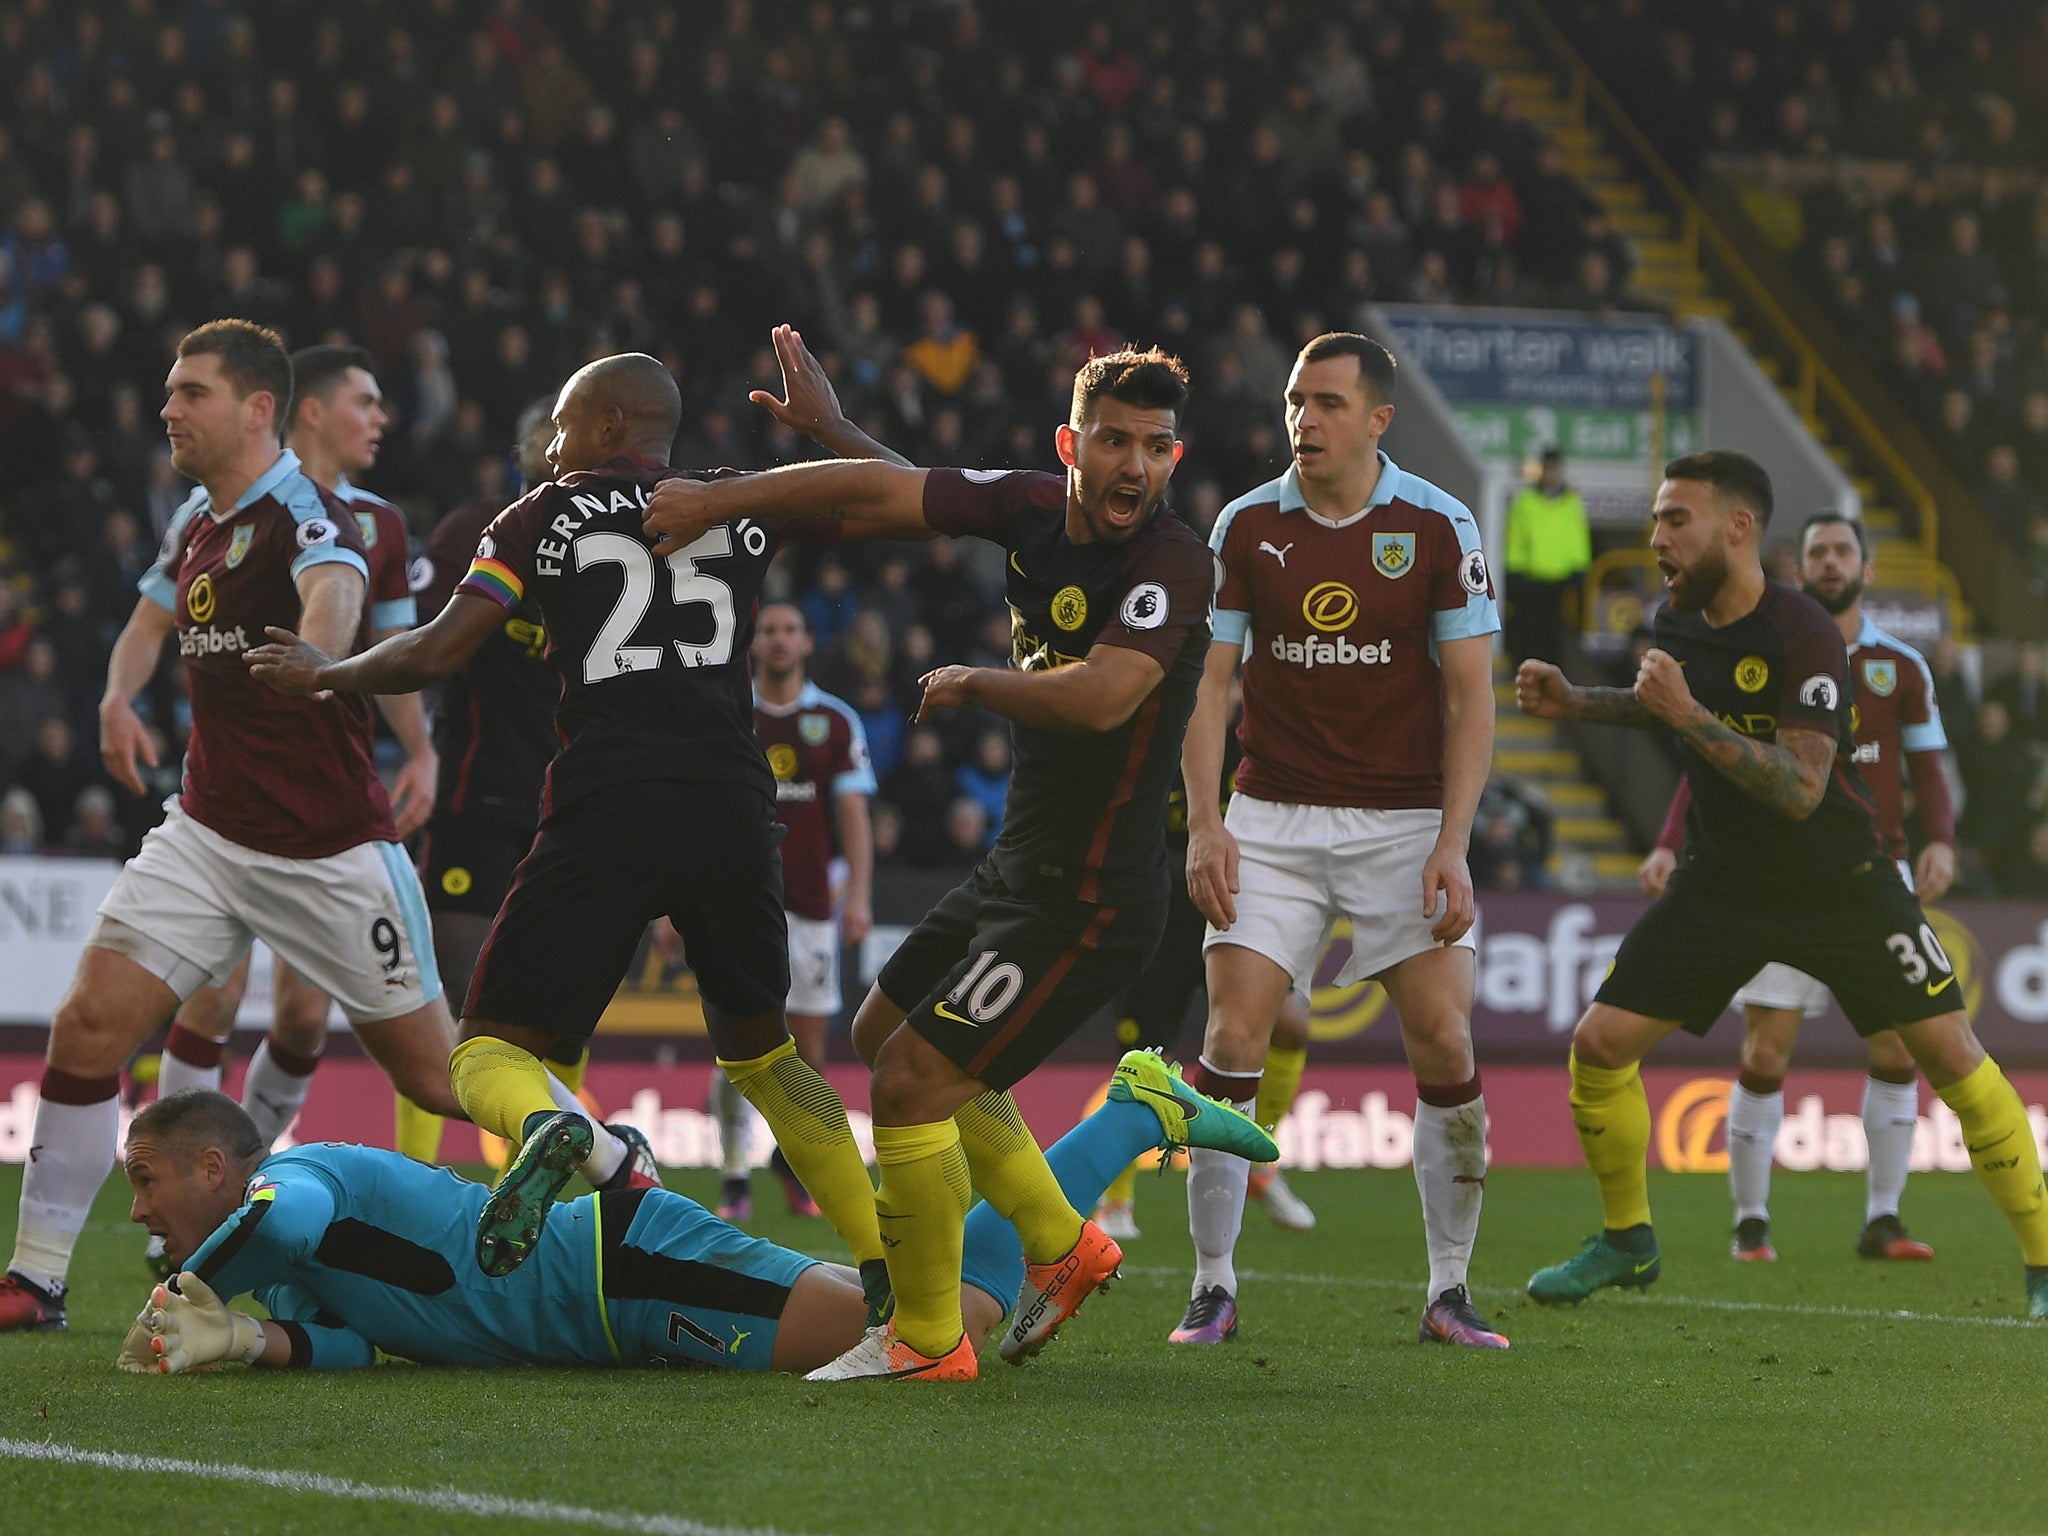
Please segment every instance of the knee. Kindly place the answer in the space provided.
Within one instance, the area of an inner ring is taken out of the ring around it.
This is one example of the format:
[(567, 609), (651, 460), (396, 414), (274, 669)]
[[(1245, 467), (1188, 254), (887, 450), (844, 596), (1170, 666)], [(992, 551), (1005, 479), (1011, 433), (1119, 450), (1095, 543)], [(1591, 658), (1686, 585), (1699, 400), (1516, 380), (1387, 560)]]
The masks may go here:
[(46, 1059), (49, 1065), (78, 1076), (101, 1077), (117, 1074), (150, 1027), (97, 1000), (73, 993), (62, 1002), (55, 1014)]
[(1745, 1037), (1740, 1057), (1741, 1071), (1745, 1085), (1753, 1092), (1765, 1093), (1775, 1091), (1780, 1087), (1789, 1066), (1789, 1053), (1775, 1040), (1752, 1033)]
[(1917, 1067), (1912, 1055), (1895, 1031), (1883, 1031), (1868, 1040), (1870, 1075), (1878, 1080), (1893, 1083), (1909, 1083), (1915, 1078)]
[(877, 987), (873, 987), (860, 1005), (851, 1029), (852, 1043), (861, 1060), (871, 1068), (875, 1066), (887, 1041), (902, 1023), (906, 1011), (897, 1006)]
[(974, 1084), (955, 1064), (911, 1030), (899, 1029), (892, 1035), (876, 1059), (871, 1086), (871, 1107), (877, 1122), (897, 1126), (929, 1124), (948, 1117), (973, 1094)]
[(271, 1034), (278, 1044), (300, 1056), (318, 1056), (324, 1049), (327, 1033), (327, 1000), (324, 995), (318, 995), (318, 1010), (311, 1003), (295, 998), (289, 1006), (280, 1006), (274, 1019)]
[(1589, 1012), (1575, 1029), (1572, 1042), (1572, 1056), (1577, 1063), (1603, 1070), (1621, 1070), (1638, 1060), (1615, 1031), (1603, 1027), (1597, 1016)]

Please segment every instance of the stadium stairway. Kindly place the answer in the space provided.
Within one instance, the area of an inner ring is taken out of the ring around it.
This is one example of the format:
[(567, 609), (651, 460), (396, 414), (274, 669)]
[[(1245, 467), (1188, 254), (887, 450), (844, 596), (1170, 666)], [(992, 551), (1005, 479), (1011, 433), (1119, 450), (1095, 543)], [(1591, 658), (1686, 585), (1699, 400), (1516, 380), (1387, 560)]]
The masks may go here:
[(1670, 184), (1644, 169), (1647, 157), (1668, 179), (1669, 173), (1609, 97), (1597, 105), (1590, 98), (1600, 87), (1535, 0), (1437, 0), (1438, 7), (1457, 26), (1474, 61), (1493, 75), (1564, 154), (1567, 165), (1605, 209), (1613, 229), (1627, 240), (1639, 260), (1630, 286), (1678, 318), (1711, 317), (1729, 321), (1734, 333), (1856, 487), (1886, 585), (1920, 589), (1949, 603), (1954, 632), (1967, 634), (1970, 621), (1954, 576), (1920, 540), (1908, 536), (1898, 509), (1885, 502), (1881, 473), (1871, 446), (1852, 444), (1817, 407), (1810, 347), (1804, 368), (1781, 326), (1767, 326), (1753, 303), (1739, 303), (1717, 289), (1700, 262), (1702, 212), (1681, 187), (1684, 206), (1674, 206)]
[(1634, 891), (1640, 855), (1631, 851), (1624, 827), (1611, 813), (1605, 792), (1588, 774), (1577, 752), (1566, 744), (1554, 723), (1523, 715), (1516, 705), (1512, 665), (1505, 653), (1495, 653), (1496, 732), (1493, 771), (1540, 799), (1551, 812), (1553, 845), (1546, 869), (1553, 883), (1575, 891)]

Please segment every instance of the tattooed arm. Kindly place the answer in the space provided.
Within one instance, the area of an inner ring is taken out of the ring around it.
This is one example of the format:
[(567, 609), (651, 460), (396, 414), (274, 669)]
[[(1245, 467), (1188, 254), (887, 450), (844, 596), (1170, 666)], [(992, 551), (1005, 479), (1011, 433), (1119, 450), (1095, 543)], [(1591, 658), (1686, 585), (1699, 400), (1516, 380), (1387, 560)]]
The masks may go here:
[(1699, 755), (1751, 797), (1789, 819), (1802, 821), (1810, 817), (1822, 802), (1838, 745), (1832, 737), (1811, 729), (1785, 729), (1776, 743), (1743, 736), (1695, 703), (1696, 715), (1678, 730), (1681, 737)]
[(1664, 723), (1649, 711), (1629, 688), (1584, 688), (1570, 684), (1559, 669), (1548, 663), (1533, 660), (1522, 663), (1516, 679), (1518, 705), (1524, 712), (1541, 718), (1582, 720), (1591, 723), (1646, 728), (1659, 727)]
[(1644, 657), (1632, 696), (1654, 721), (1670, 725), (1693, 751), (1752, 798), (1792, 820), (1805, 820), (1817, 809), (1826, 791), (1836, 749), (1836, 740), (1819, 727), (1785, 723), (1780, 729), (1777, 743), (1752, 738), (1730, 728), (1693, 698), (1677, 660), (1654, 648)]

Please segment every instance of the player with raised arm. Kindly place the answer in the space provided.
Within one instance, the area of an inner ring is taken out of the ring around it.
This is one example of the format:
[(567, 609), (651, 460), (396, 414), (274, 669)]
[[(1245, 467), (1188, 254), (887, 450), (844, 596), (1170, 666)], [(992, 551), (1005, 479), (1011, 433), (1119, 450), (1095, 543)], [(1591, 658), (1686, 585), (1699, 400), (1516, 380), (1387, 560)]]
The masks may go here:
[[(1800, 587), (1830, 612), (1848, 647), (1853, 691), (1854, 762), (1873, 796), (1880, 842), (1924, 903), (1939, 900), (1953, 882), (1955, 867), (1954, 813), (1940, 754), (1947, 748), (1930, 671), (1917, 650), (1879, 628), (1863, 610), (1862, 595), (1876, 573), (1863, 524), (1838, 512), (1809, 517), (1801, 533)], [(1824, 1011), (1828, 994), (1821, 982), (1773, 961), (1735, 995), (1746, 1019), (1740, 1077), (1730, 1095), (1726, 1138), (1736, 1218), (1731, 1252), (1737, 1260), (1770, 1262), (1776, 1257), (1769, 1230), (1768, 1203), (1774, 1149), (1784, 1115), (1783, 1082), (1803, 1019)], [(1907, 1234), (1899, 1215), (1919, 1113), (1915, 1062), (1896, 1032), (1887, 1028), (1868, 1037), (1869, 1069), (1861, 1110), (1868, 1151), (1866, 1213), (1856, 1250), (1871, 1259), (1927, 1260), (1934, 1250)], [(1640, 871), (1646, 895), (1661, 896), (1683, 846), (1691, 795), (1682, 779), (1659, 838)], [(1905, 828), (1904, 775), (1908, 768), (1928, 842), (1910, 869)]]
[[(1188, 384), (1180, 362), (1157, 350), (1093, 357), (1076, 375), (1069, 418), (1055, 438), (1067, 474), (908, 468), (880, 461), (803, 464), (708, 485), (673, 482), (652, 497), (646, 525), (677, 549), (732, 519), (770, 519), (778, 529), (824, 521), (853, 538), (983, 537), (1004, 546), (1014, 645), (1012, 668), (940, 667), (924, 677), (920, 719), (939, 708), (982, 707), (1012, 720), (1014, 765), (1002, 831), (990, 856), (913, 931), (886, 966), (855, 1017), (855, 1046), (873, 1066), (872, 1106), (894, 1318), (819, 1373), (820, 1378), (971, 1379), (979, 1367), (959, 1309), (962, 1228), (972, 1187), (1018, 1229), (1030, 1265), (1001, 1354), (1014, 1362), (1034, 1353), (1116, 1269), (1121, 1250), (1067, 1201), (1008, 1091), (1113, 995), (1156, 947), (1166, 911), (1163, 814), (1206, 640), (1212, 567), (1198, 537), (1164, 506)], [(1273, 1143), (1248, 1120), (1209, 1100), (1190, 1125), (1196, 1139), (1271, 1161)], [(827, 447), (859, 434), (836, 423)]]
[[(286, 446), (299, 457), (301, 471), (351, 511), (367, 553), (372, 637), (378, 641), (413, 625), (418, 617), (410, 582), (409, 529), (398, 507), (353, 485), (348, 478), (374, 467), (387, 417), (370, 354), (360, 347), (321, 344), (291, 354), (293, 389)], [(251, 1059), (242, 1101), (261, 1132), (273, 1141), (286, 1130), (303, 1105), (326, 1038), (331, 999), (280, 961), (272, 968), (273, 1027)], [(221, 1050), (230, 1037), (249, 973), (246, 958), (225, 987), (200, 989), (180, 1010), (166, 1044), (158, 1091), (167, 1094), (185, 1086), (219, 1086)], [(424, 825), (434, 805), (439, 764), (419, 695), (395, 695), (375, 701), (408, 755), (391, 788), (393, 819), (401, 842)], [(396, 1149), (430, 1163), (438, 1159), (442, 1127), (439, 1119), (398, 1096)]]
[(1570, 1103), (1586, 1159), (1599, 1187), (1605, 1226), (1571, 1259), (1537, 1272), (1527, 1290), (1540, 1303), (1578, 1302), (1602, 1286), (1647, 1286), (1662, 1270), (1646, 1192), (1650, 1113), (1638, 1063), (1676, 1028), (1704, 1036), (1740, 986), (1771, 960), (1795, 967), (1831, 989), (1861, 1036), (1895, 1029), (1928, 1082), (1958, 1118), (1972, 1167), (2019, 1237), (2031, 1317), (2048, 1319), (2048, 1195), (2025, 1106), (1970, 1029), (1952, 964), (1880, 840), (1870, 791), (1857, 770), (1847, 649), (1842, 634), (1816, 599), (1765, 577), (1759, 550), (1772, 505), (1771, 481), (1758, 463), (1734, 451), (1702, 451), (1669, 462), (1655, 499), (1651, 543), (1667, 594), (1633, 688), (1577, 688), (1552, 664), (1528, 660), (1517, 673), (1518, 703), (1532, 715), (1677, 732), (1692, 794), (1687, 858), (1629, 933), (1572, 1039)]
[(156, 762), (131, 700), (155, 671), (163, 643), (174, 634), (187, 667), (193, 719), (181, 791), (104, 899), (51, 1032), (12, 1260), (0, 1290), (0, 1329), (64, 1327), (64, 1281), (79, 1230), (115, 1156), (120, 1116), (118, 1072), (140, 1042), (203, 984), (224, 982), (256, 938), (337, 1000), (362, 1042), (404, 1095), (428, 1109), (459, 1116), (444, 1067), (454, 1037), (434, 964), (419, 882), (397, 841), (388, 800), (373, 768), (371, 708), (362, 699), (282, 698), (252, 682), (243, 658), (269, 626), (293, 625), (336, 654), (368, 642), (368, 561), (354, 518), (307, 477), (280, 439), (292, 389), (289, 361), (276, 334), (237, 319), (205, 324), (182, 339), (162, 410), (175, 468), (200, 483), (174, 517), (159, 560), (140, 580), (141, 596), (112, 653), (100, 712), (102, 755), (114, 779), (141, 794), (136, 758)]
[(486, 1274), (509, 1274), (537, 1240), (549, 1207), (578, 1167), (593, 1181), (654, 1179), (653, 1163), (637, 1131), (598, 1127), (541, 1062), (547, 1051), (588, 1038), (618, 986), (649, 922), (666, 914), (682, 935), (721, 1064), (768, 1122), (805, 1184), (879, 1288), (881, 1251), (871, 1184), (838, 1097), (796, 1053), (783, 1019), (788, 976), (772, 778), (754, 735), (747, 659), (757, 595), (777, 540), (758, 519), (709, 527), (686, 548), (650, 553), (640, 517), (654, 487), (685, 475), (667, 462), (682, 410), (676, 383), (655, 358), (627, 353), (589, 363), (567, 381), (555, 405), (548, 456), (560, 478), (531, 492), (491, 523), (458, 590), (433, 622), (339, 662), (281, 629), (249, 659), (258, 678), (289, 693), (406, 691), (454, 673), (496, 636), (529, 595), (539, 605), (563, 691), (555, 722), (564, 744), (547, 771), (538, 830), (478, 960), (449, 1071), (460, 1099), (480, 1126), (520, 1146), (481, 1213), (474, 1252)]
[[(1395, 465), (1378, 446), (1393, 419), (1394, 358), (1367, 336), (1332, 332), (1303, 347), (1287, 386), (1286, 414), (1295, 461), (1284, 475), (1227, 505), (1210, 535), (1220, 573), (1215, 629), (1182, 759), (1189, 786), (1220, 781), (1231, 685), (1243, 665), (1242, 759), (1226, 817), (1209, 795), (1189, 804), (1188, 890), (1211, 924), (1205, 942), (1209, 1013), (1201, 1061), (1188, 1078), (1200, 1091), (1252, 1108), (1275, 1023), (1290, 992), (1307, 986), (1336, 918), (1350, 918), (1353, 953), (1338, 981), (1379, 978), (1395, 1007), (1417, 1088), (1413, 1163), (1423, 1211), (1429, 1271), (1420, 1337), (1459, 1345), (1505, 1349), (1508, 1341), (1479, 1317), (1466, 1285), (1486, 1175), (1484, 1102), (1469, 1029), (1475, 984), (1474, 901), (1466, 857), (1473, 817), (1490, 768), (1494, 722), (1491, 666), (1498, 614), (1475, 520), (1458, 500)], [(1216, 1345), (1237, 1333), (1239, 1293), (1233, 1258), (1250, 1171), (1242, 1161), (1202, 1151), (1190, 1155), (1189, 1219), (1197, 1257), (1190, 1301), (1172, 1342)]]
[[(823, 1074), (828, 1024), (841, 1011), (840, 954), (843, 945), (857, 945), (871, 928), (872, 852), (868, 801), (877, 788), (860, 719), (847, 703), (817, 687), (805, 674), (813, 640), (802, 611), (791, 602), (765, 605), (757, 616), (754, 647), (754, 724), (775, 781), (777, 819), (787, 834), (781, 846), (791, 985), (787, 1001), (789, 1026), (800, 1057)], [(721, 1218), (743, 1222), (751, 1216), (748, 1149), (751, 1115), (723, 1072), (716, 1071), (713, 1086), (722, 1150)], [(771, 1159), (793, 1213), (811, 1217), (821, 1214), (778, 1146)], [(844, 910), (836, 914), (832, 878), (835, 837), (847, 867)]]
[[(126, 1153), (133, 1219), (161, 1236), (183, 1273), (154, 1292), (124, 1342), (118, 1364), (126, 1370), (174, 1375), (231, 1359), (269, 1367), (346, 1369), (370, 1366), (379, 1352), (420, 1361), (481, 1366), (552, 1364), (615, 1366), (670, 1363), (739, 1370), (808, 1371), (838, 1356), (862, 1338), (868, 1306), (857, 1274), (745, 1235), (684, 1196), (657, 1188), (605, 1191), (552, 1207), (529, 1262), (509, 1276), (481, 1280), (468, 1266), (484, 1188), (390, 1152), (326, 1142), (271, 1155), (234, 1101), (209, 1090), (190, 1090), (144, 1107), (131, 1127)], [(1120, 1065), (1106, 1102), (1048, 1150), (1048, 1160), (1070, 1199), (1091, 1202), (1115, 1170), (1145, 1146), (1180, 1147), (1205, 1108), (1156, 1056), (1134, 1051)], [(967, 1215), (959, 1302), (977, 1341), (998, 1327), (1023, 1280), (1024, 1259), (1016, 1231), (983, 1203)], [(263, 1322), (227, 1306), (248, 1291), (271, 1313)]]
[[(561, 745), (554, 725), (561, 678), (547, 659), (547, 631), (540, 611), (530, 595), (505, 616), (497, 631), (440, 687), (433, 725), (441, 776), (418, 858), (439, 964), (451, 997), (466, 998), (483, 945), (511, 887), (517, 865), (533, 844), (548, 765)], [(478, 499), (454, 508), (437, 523), (414, 569), (414, 588), (422, 622), (429, 622), (445, 608), (470, 568), (479, 542), (506, 505), (495, 499)], [(512, 452), (522, 494), (554, 478), (545, 451), (555, 432), (550, 397), (531, 402), (518, 418)], [(580, 1089), (588, 1061), (588, 1042), (567, 1036), (542, 1056), (548, 1071), (573, 1092)]]

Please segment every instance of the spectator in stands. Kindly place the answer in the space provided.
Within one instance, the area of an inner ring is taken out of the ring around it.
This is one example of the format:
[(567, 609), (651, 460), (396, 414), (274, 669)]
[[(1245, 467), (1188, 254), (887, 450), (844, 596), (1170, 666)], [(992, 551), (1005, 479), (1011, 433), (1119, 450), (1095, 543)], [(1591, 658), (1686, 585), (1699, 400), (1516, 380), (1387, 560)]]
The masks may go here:
[(16, 785), (34, 797), (44, 828), (66, 827), (79, 793), (98, 777), (93, 766), (89, 766), (78, 751), (71, 723), (62, 715), (52, 715), (36, 723), (32, 749), (27, 758), (16, 766), (13, 776)]
[(1956, 757), (1968, 793), (1958, 827), (1959, 840), (1974, 851), (1979, 862), (1995, 869), (2004, 849), (2018, 838), (2042, 771), (2039, 761), (2013, 729), (2011, 714), (2003, 700), (1988, 698), (1979, 713), (1977, 735), (1958, 744)]
[(962, 794), (950, 803), (944, 820), (944, 839), (934, 863), (942, 867), (969, 868), (979, 863), (993, 841), (994, 833), (984, 804), (974, 796)]
[(1518, 493), (1509, 506), (1506, 521), (1506, 647), (1516, 661), (1532, 658), (1561, 663), (1566, 624), (1576, 611), (1574, 596), (1591, 562), (1591, 535), (1584, 499), (1567, 483), (1564, 456), (1555, 446), (1542, 452), (1538, 480)]
[(2020, 741), (2039, 748), (2048, 757), (2048, 647), (2038, 641), (2019, 646), (2014, 669), (1992, 686), (1989, 697), (2003, 706), (2011, 723), (2012, 734)]
[(905, 862), (920, 867), (932, 867), (946, 862), (944, 847), (946, 817), (955, 793), (946, 767), (944, 743), (937, 731), (927, 726), (915, 726), (906, 734), (901, 759), (881, 781), (882, 797), (899, 810), (904, 824), (903, 849)]
[(995, 727), (983, 731), (976, 737), (972, 759), (958, 768), (953, 777), (954, 787), (979, 805), (984, 814), (985, 842), (991, 847), (1002, 826), (1011, 767), (1010, 736), (1007, 728)]
[(2048, 897), (2048, 818), (2033, 823), (2024, 843), (2003, 863), (2000, 884), (2006, 893), (2013, 896), (2038, 899)]
[(77, 856), (119, 858), (125, 854), (127, 838), (116, 817), (117, 804), (113, 792), (104, 785), (93, 784), (79, 792), (60, 850)]
[(24, 789), (15, 787), (0, 796), (0, 855), (25, 856), (37, 854), (42, 846), (43, 826), (41, 816), (34, 797)]

